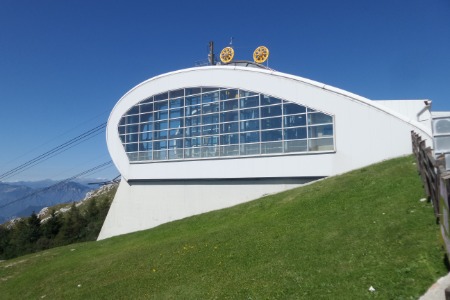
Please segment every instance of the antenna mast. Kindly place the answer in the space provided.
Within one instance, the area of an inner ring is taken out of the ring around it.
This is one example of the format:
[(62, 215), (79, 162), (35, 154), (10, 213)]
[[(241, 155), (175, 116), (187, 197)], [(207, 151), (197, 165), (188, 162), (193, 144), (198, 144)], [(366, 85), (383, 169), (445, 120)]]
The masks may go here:
[(211, 41), (209, 43), (209, 52), (208, 57), (209, 65), (215, 65), (215, 61), (214, 48), (214, 43), (215, 42)]

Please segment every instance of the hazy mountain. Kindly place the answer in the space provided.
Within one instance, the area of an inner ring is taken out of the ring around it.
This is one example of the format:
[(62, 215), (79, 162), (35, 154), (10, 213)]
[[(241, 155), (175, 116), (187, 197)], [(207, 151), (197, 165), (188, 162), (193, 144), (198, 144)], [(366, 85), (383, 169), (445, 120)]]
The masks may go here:
[[(53, 185), (59, 182), (59, 181), (48, 179), (44, 179), (46, 180), (34, 181), (28, 181), (6, 182), (3, 183), (16, 186), (24, 186), (29, 187), (34, 189), (38, 189), (48, 187)], [(79, 184), (91, 187), (90, 183), (94, 183), (107, 181), (110, 179), (98, 178), (81, 178), (73, 180), (73, 182), (79, 183)]]
[(71, 202), (83, 199), (87, 193), (95, 188), (74, 182), (70, 182), (54, 186), (56, 182), (48, 181), (42, 181), (35, 184), (25, 183), (20, 185), (18, 182), (12, 183), (0, 183), (0, 224), (13, 217), (29, 216), (32, 211), (38, 212), (44, 207), (55, 205), (61, 203)]

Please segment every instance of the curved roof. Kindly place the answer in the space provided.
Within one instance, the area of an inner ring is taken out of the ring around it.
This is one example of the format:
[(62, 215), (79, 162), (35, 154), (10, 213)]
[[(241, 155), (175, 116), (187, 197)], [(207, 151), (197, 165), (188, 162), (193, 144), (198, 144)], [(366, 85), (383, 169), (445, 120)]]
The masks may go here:
[[(350, 138), (345, 135), (350, 135), (349, 131), (357, 129), (358, 124), (349, 124), (353, 122), (367, 122), (378, 123), (383, 128), (378, 129), (375, 125), (366, 125), (374, 138), (379, 138), (384, 134), (390, 131), (389, 126), (393, 127), (396, 124), (403, 123), (401, 137), (406, 128), (413, 128), (427, 136), (431, 136), (431, 130), (415, 120), (411, 120), (397, 112), (376, 102), (350, 92), (308, 79), (268, 69), (228, 64), (184, 69), (162, 74), (149, 79), (139, 84), (126, 93), (115, 105), (108, 120), (107, 135), (108, 148), (115, 163), (122, 175), (126, 178), (144, 178), (147, 173), (139, 164), (133, 165), (129, 163), (118, 136), (117, 127), (121, 117), (134, 105), (152, 95), (181, 88), (197, 86), (218, 86), (232, 88), (238, 88), (262, 93), (301, 104), (322, 111), (338, 115), (337, 128), (341, 132), (338, 138), (337, 149), (343, 149), (352, 143)], [(322, 170), (316, 170), (306, 176), (327, 176), (344, 170), (345, 160), (341, 159), (337, 163), (333, 163)], [(400, 155), (397, 153), (404, 153), (405, 146), (403, 142), (403, 151), (396, 150), (391, 153), (377, 154), (375, 158), (390, 155)], [(361, 162), (354, 162), (354, 166), (364, 165), (362, 158)], [(173, 176), (168, 174), (157, 175), (162, 178)], [(153, 169), (163, 173), (158, 167), (154, 164)], [(354, 112), (357, 116), (347, 117)], [(352, 156), (343, 152), (343, 156)], [(396, 137), (390, 137), (394, 141)]]
[[(334, 87), (323, 83), (298, 76), (280, 72), (266, 68), (256, 68), (247, 64), (243, 66), (242, 64), (233, 62), (225, 65), (206, 66), (189, 68), (170, 72), (155, 76), (137, 85), (125, 94), (117, 104), (129, 94), (135, 90), (148, 83), (160, 79), (178, 74), (209, 70), (234, 70), (272, 75), (277, 77), (289, 79), (321, 89), (335, 94), (340, 95), (365, 104), (389, 114), (405, 122), (412, 124), (413, 123), (402, 115), (377, 102), (345, 90)], [(415, 126), (423, 127), (421, 129), (431, 135), (429, 129), (418, 123), (414, 123)], [(243, 63), (252, 63), (246, 61)]]

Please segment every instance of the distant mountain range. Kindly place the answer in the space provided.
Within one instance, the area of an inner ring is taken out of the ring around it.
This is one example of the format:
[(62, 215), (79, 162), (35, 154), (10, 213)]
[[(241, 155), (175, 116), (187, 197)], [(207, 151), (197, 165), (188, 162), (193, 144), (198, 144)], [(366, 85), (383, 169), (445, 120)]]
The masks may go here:
[(24, 182), (10, 182), (6, 183), (0, 182), (0, 224), (14, 217), (25, 217), (30, 215), (33, 211), (37, 213), (43, 208), (48, 206), (80, 200), (84, 198), (87, 192), (91, 191), (98, 187), (76, 182), (69, 182), (53, 186), (58, 182), (50, 180), (42, 180), (44, 181)]

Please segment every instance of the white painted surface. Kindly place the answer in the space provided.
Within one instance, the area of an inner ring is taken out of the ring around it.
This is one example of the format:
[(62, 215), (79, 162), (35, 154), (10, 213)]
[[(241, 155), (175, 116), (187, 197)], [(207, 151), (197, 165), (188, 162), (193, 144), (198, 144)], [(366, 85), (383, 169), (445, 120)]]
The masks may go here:
[(121, 181), (113, 202), (99, 236), (98, 240), (118, 235), (156, 227), (161, 224), (199, 214), (232, 206), (242, 203), (270, 194), (297, 187), (311, 179), (295, 180), (271, 180), (246, 180), (244, 184), (236, 181), (181, 181), (174, 183), (163, 183), (159, 182), (130, 184), (124, 180)]
[(419, 100), (376, 100), (375, 102), (379, 103), (395, 111), (404, 116), (411, 121), (417, 121), (427, 126), (432, 119), (431, 112), (429, 108), (431, 105), (431, 101), (427, 99), (421, 99)]

